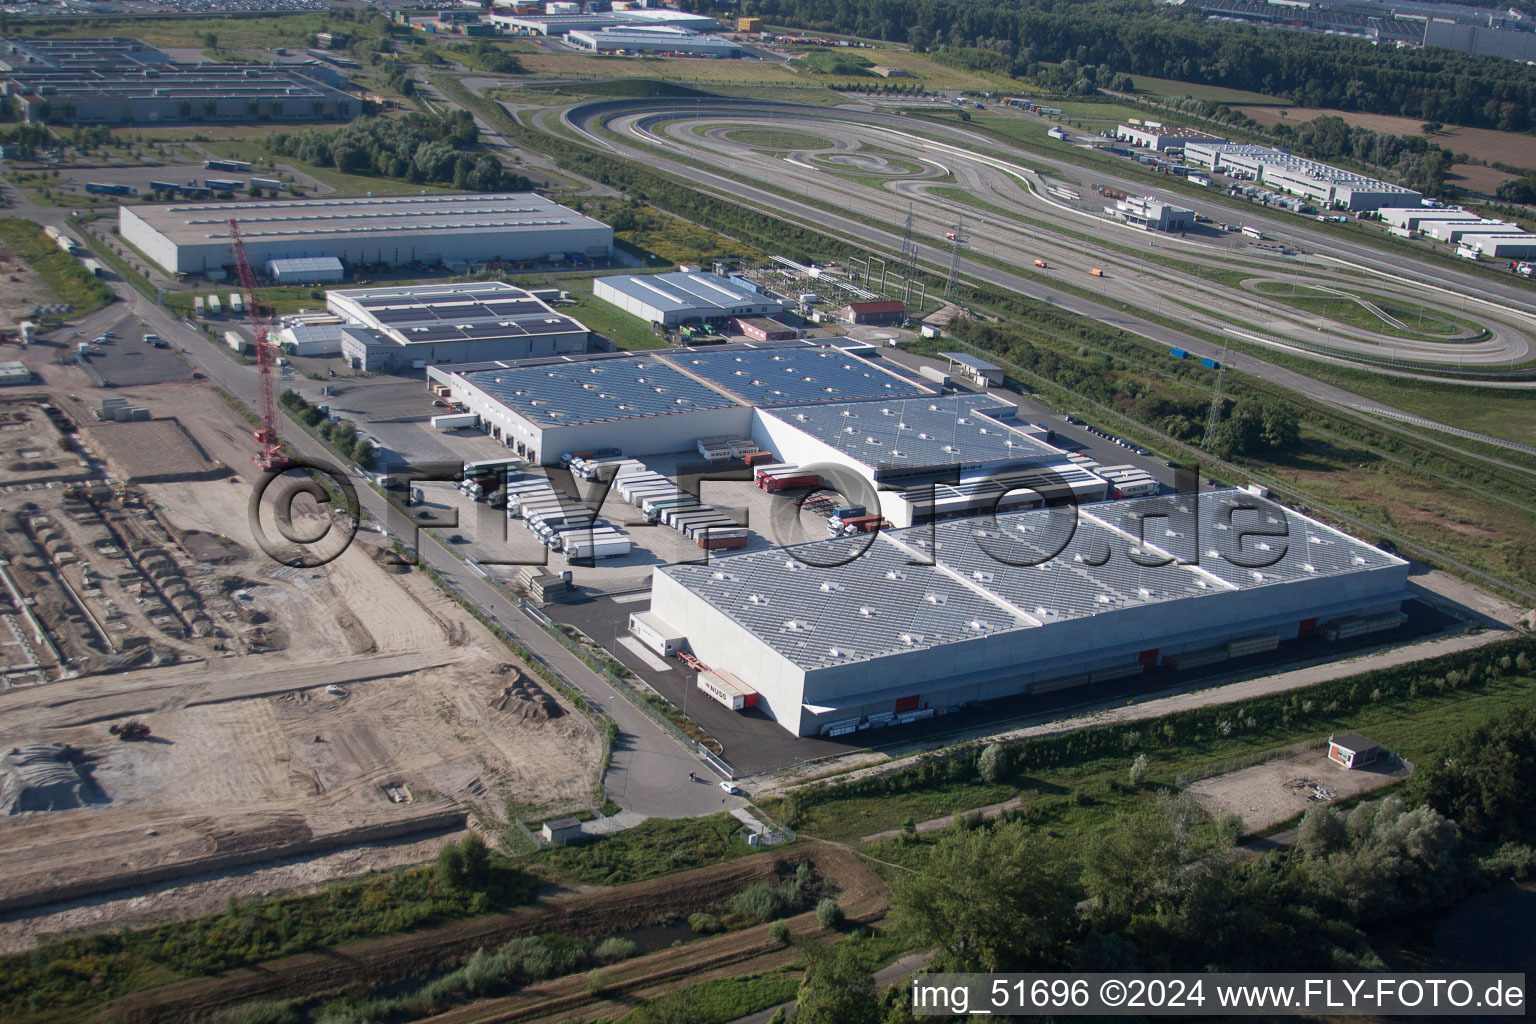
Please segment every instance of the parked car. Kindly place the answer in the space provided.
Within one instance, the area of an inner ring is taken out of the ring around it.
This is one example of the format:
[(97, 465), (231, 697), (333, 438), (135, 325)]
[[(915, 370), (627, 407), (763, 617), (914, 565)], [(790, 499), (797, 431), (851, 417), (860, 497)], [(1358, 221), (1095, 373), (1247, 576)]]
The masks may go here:
[(465, 538), (459, 534), (453, 534), (448, 539), (449, 544), (461, 544), (466, 543)]
[(720, 782), (720, 788), (727, 793), (733, 795), (738, 795), (742, 792), (739, 787), (729, 780)]

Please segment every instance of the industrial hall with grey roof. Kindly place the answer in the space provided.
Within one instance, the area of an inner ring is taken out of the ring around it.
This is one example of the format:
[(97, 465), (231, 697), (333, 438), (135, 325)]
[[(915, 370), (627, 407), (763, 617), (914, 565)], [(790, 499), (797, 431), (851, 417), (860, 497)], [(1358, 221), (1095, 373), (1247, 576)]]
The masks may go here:
[(0, 40), (0, 95), (15, 100), (23, 120), (59, 124), (99, 123), (120, 124), (190, 123), (270, 120), (299, 122), (350, 118), (362, 112), (363, 101), (335, 87), (332, 74), (293, 64), (176, 63), (165, 53), (134, 39)]
[(1212, 652), (1271, 649), (1334, 618), (1366, 616), (1395, 626), (1406, 591), (1408, 563), (1273, 502), (1230, 490), (1021, 512), (823, 541), (655, 569), (650, 615), (687, 639), (694, 657), (752, 686), (760, 708), (797, 735), (838, 734), (901, 716), (925, 717), (979, 701), (1127, 676), (1180, 658), (1203, 664)]
[(335, 257), (351, 264), (435, 264), (446, 261), (524, 261), (560, 257), (605, 258), (612, 253), (613, 233), (609, 226), (533, 193), (485, 193), (477, 194), (425, 194), (133, 206), (119, 207), (120, 234), (170, 274), (195, 274), (224, 267), (232, 261), (227, 221), (237, 219), (249, 258), (255, 266), (276, 259)]

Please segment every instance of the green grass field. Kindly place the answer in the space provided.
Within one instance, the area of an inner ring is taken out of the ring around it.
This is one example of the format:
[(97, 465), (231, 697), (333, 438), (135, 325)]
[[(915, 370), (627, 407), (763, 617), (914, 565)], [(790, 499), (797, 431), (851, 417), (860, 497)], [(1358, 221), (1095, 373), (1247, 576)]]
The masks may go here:
[(1286, 101), (1260, 93), (1233, 89), (1217, 86), (1183, 82), (1140, 75), (1133, 75), (1136, 93), (1151, 98), (1166, 98), (1181, 99), (1185, 97), (1227, 105), (1260, 105), (1281, 106), (1288, 105)]
[(638, 350), (667, 347), (665, 340), (652, 333), (648, 326), (636, 317), (594, 296), (592, 292), (592, 277), (560, 279), (559, 287), (570, 292), (578, 304), (562, 309), (589, 328), (603, 335), (624, 350)]
[[(1359, 296), (1411, 328), (1405, 331), (1386, 322), (1353, 299), (1344, 296), (1322, 293), (1310, 286), (1297, 295), (1293, 286), (1280, 282), (1260, 282), (1258, 289), (1266, 297), (1315, 316), (1319, 316), (1343, 325), (1393, 337), (1409, 339), (1442, 340), (1456, 331), (1457, 325), (1445, 322), (1444, 315), (1425, 307), (1410, 307), (1397, 301), (1370, 295)], [(1426, 314), (1432, 319), (1424, 322), (1420, 314)]]
[[(907, 817), (920, 821), (984, 806), (1018, 796), (1038, 826), (1059, 837), (1086, 838), (1123, 810), (1147, 810), (1158, 787), (1173, 787), (1179, 777), (1198, 778), (1238, 761), (1326, 734), (1314, 727), (1289, 728), (1277, 722), (1273, 728), (1260, 728), (1243, 736), (1189, 743), (1175, 753), (1152, 756), (1146, 785), (1139, 791), (1124, 785), (1134, 752), (1086, 760), (1069, 768), (1035, 772), (1024, 786), (986, 784), (973, 778), (939, 782), (911, 792), (840, 798), (812, 805), (794, 825), (800, 834), (846, 842), (899, 826)], [(1367, 707), (1348, 716), (1347, 728), (1365, 733), (1415, 763), (1423, 764), (1444, 750), (1447, 740), (1461, 731), (1495, 719), (1536, 699), (1536, 677), (1510, 676), (1493, 680), (1477, 691), (1437, 691), (1427, 685), (1413, 696)], [(764, 801), (770, 813), (783, 813), (783, 801)], [(900, 843), (893, 839), (880, 844), (882, 849)], [(1147, 722), (1144, 729), (1156, 729), (1155, 721)]]
[(34, 269), (60, 302), (73, 304), (76, 316), (92, 312), (106, 305), (114, 297), (107, 286), (84, 269), (79, 259), (64, 252), (33, 222), (12, 218), (0, 218), (0, 238), (16, 256)]

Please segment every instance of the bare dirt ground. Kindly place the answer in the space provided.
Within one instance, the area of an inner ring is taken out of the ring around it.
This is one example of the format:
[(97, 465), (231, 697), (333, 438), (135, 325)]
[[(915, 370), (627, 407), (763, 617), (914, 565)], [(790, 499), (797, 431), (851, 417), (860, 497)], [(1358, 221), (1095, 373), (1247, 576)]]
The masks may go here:
[[(1465, 153), (1478, 159), (1529, 168), (1536, 167), (1536, 137), (1522, 133), (1468, 127), (1446, 126), (1441, 132), (1429, 137), (1431, 141), (1457, 153)], [(1300, 124), (1326, 115), (1340, 117), (1351, 125), (1402, 136), (1423, 135), (1423, 120), (1396, 116), (1314, 108), (1267, 106), (1245, 106), (1239, 108), (1244, 114), (1261, 124), (1272, 125), (1283, 121), (1288, 124)]]
[(1213, 818), (1230, 810), (1242, 816), (1246, 831), (1259, 831), (1293, 818), (1318, 804), (1346, 799), (1398, 781), (1409, 774), (1400, 761), (1385, 757), (1370, 765), (1352, 770), (1344, 770), (1328, 760), (1326, 746), (1199, 781), (1190, 786), (1188, 792)]
[(9, 246), (0, 243), (0, 299), (0, 322), (10, 327), (29, 317), (37, 305), (58, 302), (57, 297), (36, 272), (18, 258)]
[[(249, 895), (421, 859), (430, 851), (399, 840), (383, 854), (378, 829), (445, 831), (468, 811), (495, 822), (510, 800), (558, 812), (587, 805), (602, 740), (591, 723), (538, 684), (487, 631), (421, 576), (386, 571), (376, 538), (364, 537), (332, 563), (312, 570), (281, 566), (262, 553), (248, 525), (250, 426), (210, 387), (191, 381), (101, 392), (69, 379), (75, 390), (51, 397), (82, 423), (105, 392), (179, 419), (208, 455), (237, 474), (224, 479), (145, 484), (124, 501), (102, 486), (86, 511), (66, 511), (62, 485), (26, 494), (50, 514), (45, 530), (64, 523), (72, 549), (101, 570), (75, 586), (105, 624), (108, 604), (120, 612), (125, 632), (106, 636), (126, 647), (138, 635), (155, 657), (118, 672), (98, 650), (74, 679), (64, 670), (45, 671), (46, 683), (0, 689), (0, 745), (63, 742), (83, 751), (104, 801), (92, 805), (0, 818), (1, 902), (0, 944), (10, 949), (58, 929), (197, 914), (231, 895)], [(15, 903), (50, 892), (50, 902), (149, 882), (159, 885), (152, 898), (108, 891), (56, 912), (45, 906), (17, 913)], [(154, 730), (148, 742), (121, 742), (107, 733), (109, 723), (139, 717)], [(31, 553), (38, 575), (76, 572)], [(49, 631), (85, 627), (62, 614), (42, 623)], [(181, 889), (159, 876), (181, 872), (205, 876)], [(271, 869), (258, 862), (269, 853), (303, 856)], [(116, 544), (90, 533), (112, 527)], [(143, 571), (121, 584), (123, 566)]]
[(1515, 175), (1486, 166), (1462, 163), (1451, 165), (1448, 181), (1453, 184), (1483, 195), (1495, 196), (1499, 185), (1505, 181), (1514, 179)]
[(37, 935), (100, 930), (105, 927), (138, 927), (224, 911), (231, 898), (244, 902), (276, 893), (312, 891), (338, 879), (421, 864), (435, 856), (445, 843), (462, 839), (464, 830), (429, 834), (425, 839), (405, 839), (342, 848), (332, 853), (283, 859), (207, 875), (194, 876), (171, 883), (123, 889), (107, 897), (92, 897), (53, 906), (29, 918), (25, 927), (0, 926), (0, 954), (30, 950)]
[[(837, 898), (851, 920), (870, 922), (882, 917), (886, 890), (878, 876), (847, 850), (831, 844), (814, 844), (774, 853), (744, 857), (692, 871), (623, 886), (561, 895), (515, 911), (406, 935), (348, 945), (320, 954), (301, 955), (212, 978), (190, 980), (125, 997), (101, 1008), (98, 1018), (124, 1024), (182, 1018), (195, 1011), (205, 1014), (247, 1002), (289, 997), (324, 997), (362, 982), (373, 988), (459, 962), (479, 948), (492, 949), (514, 937), (555, 932), (565, 935), (599, 937), (719, 905), (749, 885), (776, 877), (781, 861), (811, 861), (819, 875), (837, 888)], [(767, 924), (662, 950), (603, 970), (610, 987), (601, 1000), (587, 994), (585, 974), (539, 984), (504, 999), (488, 1000), (436, 1017), (433, 1021), (604, 1019), (610, 998), (625, 1002), (712, 977), (771, 969), (800, 955), (769, 942)], [(819, 931), (812, 914), (790, 919), (795, 933), (806, 938)]]

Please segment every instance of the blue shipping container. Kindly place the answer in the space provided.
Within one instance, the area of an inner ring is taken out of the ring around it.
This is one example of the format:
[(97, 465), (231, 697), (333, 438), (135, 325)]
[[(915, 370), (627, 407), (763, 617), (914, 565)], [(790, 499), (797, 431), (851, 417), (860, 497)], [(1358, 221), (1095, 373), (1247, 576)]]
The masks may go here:
[(1210, 358), (1201, 358), (1201, 366), (1208, 368), (1219, 368), (1219, 362)]
[(1170, 354), (1176, 358), (1183, 359), (1187, 357), (1188, 353), (1184, 349), (1176, 347), (1170, 348)]

